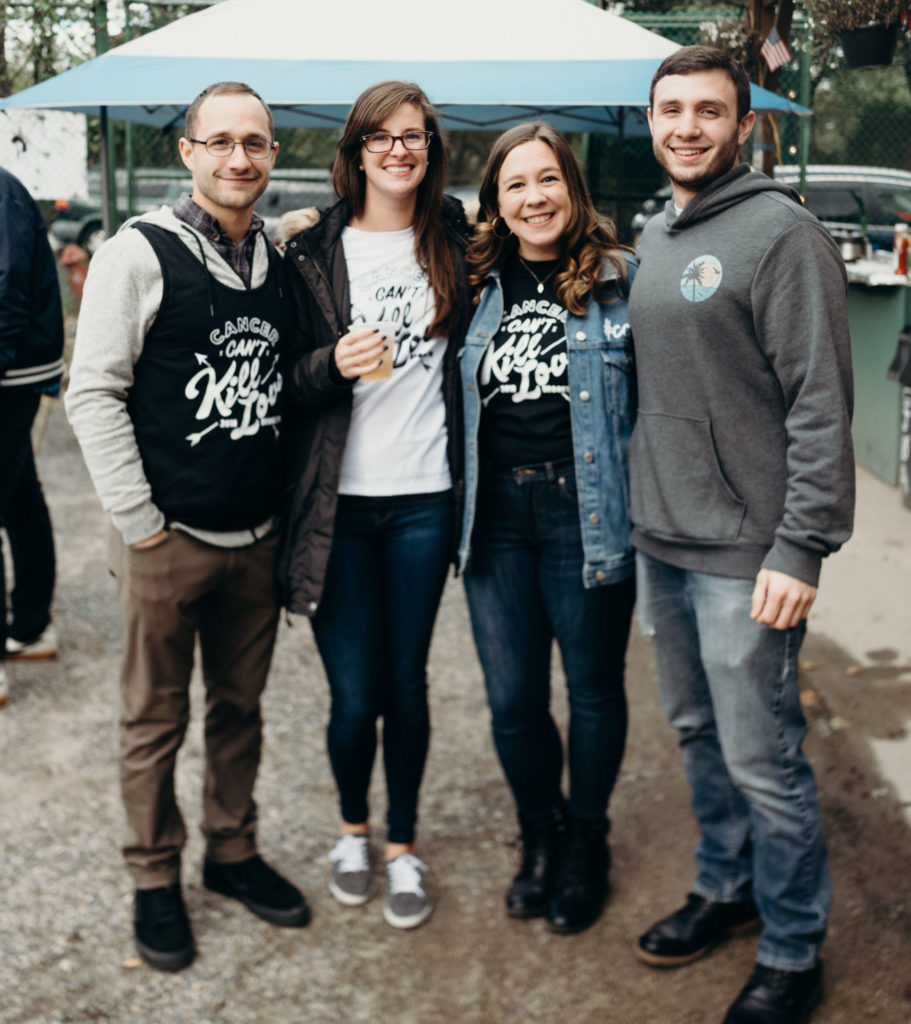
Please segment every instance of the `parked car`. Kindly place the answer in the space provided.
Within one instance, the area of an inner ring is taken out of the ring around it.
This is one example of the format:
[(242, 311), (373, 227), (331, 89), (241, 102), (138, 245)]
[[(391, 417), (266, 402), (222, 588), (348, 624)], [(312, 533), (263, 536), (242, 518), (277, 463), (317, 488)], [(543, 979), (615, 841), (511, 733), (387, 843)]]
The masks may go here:
[[(892, 250), (894, 224), (901, 222), (911, 224), (911, 172), (898, 169), (841, 165), (808, 165), (806, 169), (806, 187), (805, 204), (832, 232), (845, 227), (866, 228), (867, 236), (874, 247)], [(667, 186), (645, 202), (632, 220), (632, 229), (636, 241), (649, 218), (662, 210), (672, 190)], [(775, 168), (775, 178), (799, 190), (800, 168), (796, 165), (782, 165)]]
[(59, 199), (54, 203), (55, 217), (47, 230), (53, 247), (59, 249), (68, 244), (76, 244), (92, 255), (104, 241), (106, 236), (102, 226), (101, 210), (97, 204), (82, 199)]

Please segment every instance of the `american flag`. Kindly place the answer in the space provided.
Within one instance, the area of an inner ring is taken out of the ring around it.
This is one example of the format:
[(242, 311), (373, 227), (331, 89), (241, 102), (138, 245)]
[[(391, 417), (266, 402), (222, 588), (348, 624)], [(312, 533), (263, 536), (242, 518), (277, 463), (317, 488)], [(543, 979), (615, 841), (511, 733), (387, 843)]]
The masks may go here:
[(791, 60), (791, 55), (786, 44), (778, 32), (777, 27), (773, 26), (770, 30), (767, 37), (761, 47), (760, 52), (771, 72)]

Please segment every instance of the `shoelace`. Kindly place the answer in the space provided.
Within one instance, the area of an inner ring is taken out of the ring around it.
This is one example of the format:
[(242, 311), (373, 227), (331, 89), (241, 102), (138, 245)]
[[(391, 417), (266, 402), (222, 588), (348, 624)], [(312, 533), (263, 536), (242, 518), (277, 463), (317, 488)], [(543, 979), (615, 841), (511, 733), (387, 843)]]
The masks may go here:
[(390, 892), (397, 893), (408, 892), (423, 895), (421, 871), (427, 870), (427, 865), (411, 854), (405, 853), (388, 862), (387, 867)]
[(368, 846), (366, 836), (347, 835), (340, 838), (329, 855), (329, 863), (338, 863), (341, 872), (359, 872), (368, 870), (367, 850)]

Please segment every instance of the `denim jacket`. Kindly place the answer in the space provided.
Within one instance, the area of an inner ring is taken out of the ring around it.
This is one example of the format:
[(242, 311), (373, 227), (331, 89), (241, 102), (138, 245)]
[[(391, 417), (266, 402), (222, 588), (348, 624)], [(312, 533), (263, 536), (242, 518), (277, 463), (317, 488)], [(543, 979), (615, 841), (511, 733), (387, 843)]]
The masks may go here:
[[(586, 588), (623, 581), (634, 573), (634, 558), (629, 539), (627, 447), (635, 420), (636, 396), (632, 341), (628, 319), (627, 298), (636, 268), (635, 257), (624, 253), (628, 271), (626, 282), (617, 281), (616, 269), (608, 259), (603, 262), (601, 281), (615, 280), (616, 298), (606, 304), (590, 301), (584, 316), (569, 315), (566, 326), (571, 420), (576, 481), (584, 556), (583, 583)], [(464, 409), (465, 437), (465, 496), (457, 568), (461, 573), (469, 563), (480, 473), (478, 446), (481, 408), (476, 376), (485, 350), (500, 326), (504, 305), (499, 269), (494, 267), (482, 293), (459, 357)]]

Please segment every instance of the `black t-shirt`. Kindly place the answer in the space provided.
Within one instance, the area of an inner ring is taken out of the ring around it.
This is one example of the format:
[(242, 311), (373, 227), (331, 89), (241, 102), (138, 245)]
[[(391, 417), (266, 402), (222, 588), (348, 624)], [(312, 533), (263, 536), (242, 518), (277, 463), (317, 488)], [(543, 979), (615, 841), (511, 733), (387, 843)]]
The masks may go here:
[(521, 261), (515, 253), (506, 260), (502, 273), (504, 312), (499, 329), (490, 342), (478, 369), (478, 385), (482, 408), (480, 442), (483, 458), (497, 467), (521, 466), (573, 457), (569, 399), (568, 356), (565, 328), (568, 312), (557, 300), (554, 282), (560, 261)]

